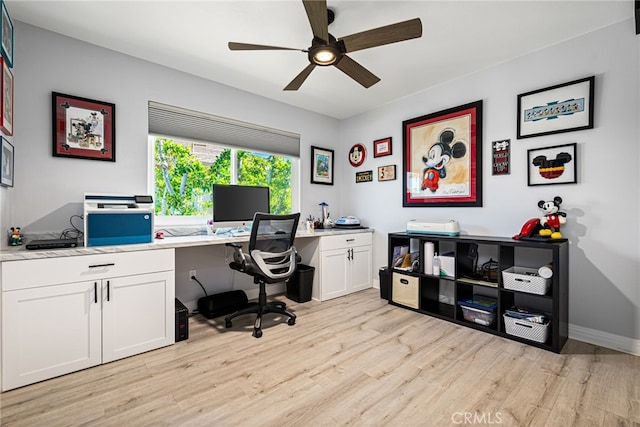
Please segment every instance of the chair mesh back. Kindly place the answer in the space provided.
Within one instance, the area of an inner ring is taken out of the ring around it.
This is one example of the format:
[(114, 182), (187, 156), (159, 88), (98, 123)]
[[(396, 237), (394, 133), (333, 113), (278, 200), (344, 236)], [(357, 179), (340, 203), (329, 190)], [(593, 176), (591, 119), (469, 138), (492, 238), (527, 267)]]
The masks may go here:
[(250, 251), (256, 249), (260, 251), (276, 253), (284, 252), (293, 246), (293, 243), (298, 224), (300, 213), (288, 215), (276, 215), (256, 213), (254, 217), (249, 246)]

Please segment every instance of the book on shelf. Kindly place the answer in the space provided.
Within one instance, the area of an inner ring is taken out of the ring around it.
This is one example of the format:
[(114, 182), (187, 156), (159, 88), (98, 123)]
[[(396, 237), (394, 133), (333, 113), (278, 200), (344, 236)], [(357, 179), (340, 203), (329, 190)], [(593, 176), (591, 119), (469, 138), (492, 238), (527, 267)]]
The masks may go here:
[(403, 245), (405, 246), (395, 246), (394, 249), (392, 261), (392, 265), (395, 269), (396, 268), (401, 266), (405, 256), (409, 251), (409, 246), (407, 245)]

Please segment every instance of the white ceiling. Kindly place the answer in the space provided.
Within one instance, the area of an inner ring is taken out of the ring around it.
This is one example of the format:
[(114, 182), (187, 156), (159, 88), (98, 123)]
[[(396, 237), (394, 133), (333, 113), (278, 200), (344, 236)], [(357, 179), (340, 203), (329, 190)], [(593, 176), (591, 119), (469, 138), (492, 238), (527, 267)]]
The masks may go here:
[(328, 29), (336, 38), (417, 17), (422, 19), (423, 34), (421, 38), (355, 52), (348, 55), (382, 79), (367, 90), (334, 67), (317, 67), (297, 92), (281, 90), (308, 64), (306, 53), (291, 51), (230, 51), (226, 44), (231, 41), (306, 49), (311, 45), (312, 33), (301, 0), (166, 1), (55, 1), (5, 0), (12, 19), (27, 23), (289, 104), (340, 119), (355, 115), (399, 98), (620, 21), (633, 16), (633, 0), (505, 1), (446, 1), (424, 0), (414, 1), (328, 0), (328, 5), (336, 14), (335, 22)]

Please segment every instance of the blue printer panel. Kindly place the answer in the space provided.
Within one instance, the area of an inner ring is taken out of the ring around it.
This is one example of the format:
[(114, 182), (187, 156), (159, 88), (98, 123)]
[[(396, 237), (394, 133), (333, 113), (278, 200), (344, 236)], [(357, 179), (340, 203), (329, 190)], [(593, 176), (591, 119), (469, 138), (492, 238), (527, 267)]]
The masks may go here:
[(152, 214), (145, 212), (125, 212), (115, 213), (88, 213), (87, 216), (87, 246), (96, 246), (117, 245), (141, 243), (152, 243), (153, 225)]

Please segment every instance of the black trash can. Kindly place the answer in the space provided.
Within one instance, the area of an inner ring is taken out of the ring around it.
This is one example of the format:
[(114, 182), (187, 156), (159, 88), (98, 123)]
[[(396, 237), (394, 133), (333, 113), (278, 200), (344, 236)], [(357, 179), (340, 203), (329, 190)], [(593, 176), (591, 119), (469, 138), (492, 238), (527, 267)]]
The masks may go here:
[(381, 267), (379, 270), (380, 292), (380, 296), (382, 299), (389, 300), (389, 295), (390, 277), (388, 267)]
[(298, 264), (293, 275), (286, 283), (286, 297), (294, 301), (301, 303), (307, 302), (312, 299), (313, 280), (315, 268), (314, 267), (302, 264)]

